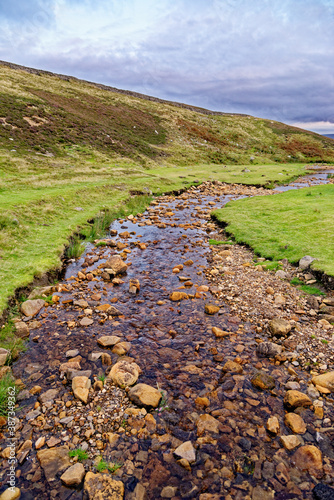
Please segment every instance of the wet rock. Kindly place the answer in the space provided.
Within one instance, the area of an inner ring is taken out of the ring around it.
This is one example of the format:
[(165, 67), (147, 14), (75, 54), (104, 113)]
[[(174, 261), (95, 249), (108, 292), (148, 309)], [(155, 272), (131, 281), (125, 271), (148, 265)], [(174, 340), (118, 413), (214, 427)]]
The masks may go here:
[(173, 454), (178, 458), (187, 460), (190, 464), (196, 461), (196, 452), (190, 440), (182, 444), (178, 447), (176, 449)]
[(241, 365), (240, 364), (230, 360), (228, 360), (224, 365), (222, 369), (223, 372), (228, 373), (232, 373), (241, 374), (243, 371), (243, 369)]
[(136, 295), (140, 290), (140, 283), (138, 279), (130, 279), (129, 286), (129, 292), (132, 294)]
[(174, 497), (175, 496), (177, 491), (177, 487), (167, 486), (165, 487), (164, 487), (160, 494), (161, 498), (166, 498), (170, 499)]
[(41, 450), (37, 451), (37, 457), (44, 472), (46, 478), (48, 482), (54, 481), (58, 472), (63, 470), (71, 466), (68, 453), (70, 449), (66, 446), (61, 446), (56, 448)]
[(79, 355), (79, 350), (77, 349), (73, 349), (75, 350), (68, 350), (65, 355), (66, 355), (67, 358), (73, 358)]
[(35, 445), (35, 449), (37, 450), (43, 447), (45, 443), (46, 439), (45, 436), (42, 436), (36, 440)]
[(284, 404), (287, 408), (292, 409), (299, 407), (304, 407), (311, 406), (312, 402), (310, 398), (305, 394), (299, 391), (294, 390), (290, 390), (286, 392), (284, 399)]
[(270, 417), (267, 421), (267, 430), (272, 433), (277, 435), (280, 429), (279, 421), (278, 421), (277, 417), (273, 416), (275, 417)]
[(269, 322), (269, 329), (271, 334), (276, 337), (287, 336), (290, 331), (291, 331), (292, 327), (289, 321), (279, 318), (275, 318)]
[(290, 428), (294, 433), (299, 434), (305, 434), (307, 429), (304, 420), (298, 415), (294, 413), (287, 413), (285, 416), (284, 422), (286, 426)]
[(139, 376), (140, 370), (139, 366), (135, 363), (131, 363), (126, 360), (121, 360), (113, 366), (108, 376), (115, 384), (121, 387), (128, 387), (134, 385), (137, 381)]
[(172, 301), (176, 301), (185, 300), (189, 298), (188, 296), (189, 295), (184, 292), (179, 292), (175, 291), (170, 294), (169, 299)]
[(88, 317), (85, 317), (80, 320), (79, 324), (84, 327), (92, 325), (94, 323), (93, 319), (92, 319)]
[(114, 346), (122, 340), (120, 337), (116, 336), (102, 336), (97, 339), (97, 343), (103, 347), (108, 348), (108, 347), (112, 347)]
[(180, 494), (182, 499), (188, 500), (196, 498), (198, 493), (199, 489), (197, 485), (189, 481), (180, 484)]
[(257, 486), (253, 488), (252, 495), (252, 500), (273, 500), (275, 495), (275, 492), (270, 490), (271, 491), (268, 491), (264, 490), (261, 486)]
[(322, 483), (318, 483), (314, 488), (312, 492), (313, 498), (316, 500), (333, 500), (334, 498), (334, 489), (329, 486)]
[(89, 305), (87, 301), (83, 299), (73, 300), (73, 305), (81, 308), (86, 309), (90, 306)]
[(103, 265), (107, 273), (113, 276), (114, 276), (127, 273), (127, 264), (125, 264), (119, 255), (114, 255), (109, 258)]
[(312, 377), (312, 381), (315, 386), (319, 386), (329, 390), (329, 391), (334, 392), (334, 371), (333, 371)]
[(222, 338), (230, 335), (231, 333), (232, 332), (228, 332), (224, 331), (217, 327), (212, 327), (212, 331), (216, 338)]
[(261, 390), (269, 390), (274, 388), (275, 386), (275, 379), (271, 376), (264, 372), (258, 372), (252, 377), (251, 381), (252, 385), (257, 388)]
[(4, 366), (7, 360), (8, 358), (9, 360), (10, 353), (9, 351), (3, 348), (0, 348), (0, 366)]
[(202, 436), (205, 432), (215, 433), (219, 433), (219, 425), (220, 425), (219, 421), (215, 419), (215, 418), (208, 414), (204, 414), (199, 417), (196, 424), (197, 426), (197, 434), (198, 436)]
[(27, 324), (23, 322), (20, 321), (20, 322), (15, 323), (15, 329), (16, 329), (15, 333), (17, 337), (24, 338), (29, 337), (29, 329)]
[(303, 471), (307, 471), (311, 474), (313, 474), (317, 477), (321, 476), (323, 468), (321, 451), (313, 445), (306, 445), (299, 448), (294, 454), (292, 458), (292, 462), (294, 463), (297, 468)]
[(29, 300), (33, 300), (37, 298), (42, 296), (46, 296), (46, 297), (52, 294), (54, 289), (54, 287), (52, 286), (47, 286), (43, 287), (38, 287), (33, 290), (32, 291), (29, 295), (28, 298)]
[(299, 268), (302, 270), (304, 270), (310, 267), (311, 263), (316, 259), (310, 256), (304, 256), (304, 257), (300, 259), (299, 264)]
[(210, 315), (214, 315), (214, 314), (218, 313), (218, 312), (220, 308), (219, 306), (212, 304), (205, 304), (205, 313)]
[(15, 487), (8, 487), (0, 496), (0, 500), (15, 500), (20, 498), (21, 496), (21, 491), (19, 488)]
[(116, 344), (112, 350), (112, 353), (121, 356), (126, 354), (130, 351), (131, 347), (131, 343), (129, 342), (120, 342)]
[(90, 386), (91, 388), (91, 383), (89, 378), (84, 376), (78, 376), (73, 378), (72, 383), (72, 389), (75, 397), (80, 400), (87, 405), (89, 393)]
[(290, 451), (304, 443), (304, 442), (300, 436), (292, 435), (284, 435), (286, 436), (281, 436), (280, 439), (284, 447), (285, 448)]
[(45, 392), (38, 397), (38, 401), (42, 404), (44, 404), (48, 402), (53, 402), (54, 400), (57, 396), (59, 392), (59, 390), (57, 389), (49, 389), (49, 390)]
[(84, 486), (84, 497), (88, 500), (123, 500), (124, 496), (124, 485), (121, 481), (117, 481), (112, 478), (107, 474), (99, 473), (95, 474), (91, 472), (88, 472), (85, 477)]
[(273, 357), (273, 358), (277, 355), (281, 354), (283, 349), (282, 346), (279, 345), (272, 342), (262, 342), (256, 347), (256, 352), (259, 357)]
[(79, 486), (82, 481), (85, 475), (85, 469), (82, 463), (76, 463), (76, 464), (70, 467), (64, 472), (60, 478), (63, 483), (67, 486)]
[(139, 406), (142, 406), (148, 408), (157, 408), (162, 397), (161, 392), (154, 388), (146, 384), (138, 384), (131, 388), (128, 394), (129, 399), (133, 402)]
[(45, 302), (43, 299), (37, 299), (35, 300), (28, 300), (22, 303), (21, 306), (21, 311), (25, 316), (30, 317), (37, 315), (44, 306)]

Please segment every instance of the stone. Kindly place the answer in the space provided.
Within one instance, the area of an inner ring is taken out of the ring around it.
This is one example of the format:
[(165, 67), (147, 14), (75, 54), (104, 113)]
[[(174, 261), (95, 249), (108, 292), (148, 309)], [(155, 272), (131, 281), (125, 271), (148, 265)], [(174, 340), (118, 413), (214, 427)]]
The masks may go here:
[(89, 326), (93, 324), (94, 323), (93, 319), (92, 319), (88, 317), (85, 317), (81, 319), (79, 323), (81, 327), (82, 326)]
[(65, 355), (66, 355), (67, 358), (73, 358), (79, 355), (79, 351), (78, 349), (74, 349), (72, 350), (68, 350)]
[(22, 303), (21, 306), (21, 311), (25, 316), (30, 317), (37, 315), (44, 306), (45, 302), (43, 299), (37, 299), (35, 300), (28, 300)]
[(77, 376), (73, 378), (72, 383), (72, 389), (75, 397), (80, 400), (86, 404), (88, 403), (89, 390), (91, 386), (91, 382), (89, 378), (85, 376)]
[(312, 378), (312, 382), (315, 386), (319, 386), (329, 390), (330, 392), (334, 392), (334, 371), (330, 371), (330, 372), (315, 376)]
[(15, 335), (21, 338), (24, 338), (29, 337), (29, 330), (28, 325), (24, 322), (20, 321), (16, 323), (15, 322), (15, 326), (16, 332), (15, 330)]
[(262, 371), (258, 372), (252, 377), (251, 382), (253, 386), (261, 390), (270, 390), (275, 388), (275, 379), (271, 376)]
[(112, 350), (112, 353), (121, 356), (126, 354), (130, 351), (131, 347), (131, 343), (129, 342), (120, 342), (116, 344)]
[(189, 298), (187, 293), (183, 292), (179, 292), (175, 291), (170, 294), (169, 299), (172, 301), (176, 301), (185, 300)]
[(307, 471), (311, 474), (317, 477), (321, 477), (323, 469), (322, 458), (322, 454), (320, 450), (316, 446), (312, 445), (306, 445), (300, 447), (294, 454), (292, 458), (292, 463), (299, 469), (303, 471)]
[(285, 305), (286, 301), (285, 297), (281, 294), (277, 294), (275, 297), (274, 301), (275, 305), (280, 306)]
[(217, 327), (212, 327), (212, 331), (216, 338), (222, 338), (231, 335), (231, 332), (227, 332)]
[(51, 286), (39, 287), (35, 288), (29, 295), (27, 299), (32, 300), (42, 296), (48, 296), (52, 294), (54, 289), (54, 287), (50, 285)]
[(306, 425), (303, 419), (298, 415), (294, 413), (287, 413), (285, 416), (284, 422), (286, 426), (290, 428), (294, 433), (299, 434), (305, 434), (307, 429)]
[(261, 486), (258, 485), (253, 488), (252, 495), (252, 500), (273, 500), (275, 495), (275, 492), (271, 490), (269, 491), (264, 490)]
[(43, 447), (45, 443), (46, 439), (45, 436), (42, 436), (36, 440), (35, 445), (35, 449), (37, 450)]
[(205, 304), (205, 313), (211, 315), (217, 314), (220, 308), (220, 307), (216, 305), (210, 304), (206, 303), (208, 304)]
[(130, 279), (129, 286), (129, 291), (130, 293), (135, 295), (135, 294), (139, 293), (140, 289), (140, 283), (138, 279)]
[(82, 481), (85, 475), (85, 469), (82, 463), (76, 463), (76, 464), (70, 467), (64, 472), (60, 478), (63, 483), (67, 486), (79, 486)]
[(201, 436), (206, 432), (214, 433), (218, 434), (219, 432), (219, 426), (220, 422), (210, 415), (208, 414), (204, 414), (199, 417), (199, 418), (196, 423), (197, 427), (197, 436)]
[(21, 491), (19, 488), (15, 487), (8, 487), (0, 496), (0, 500), (15, 500), (20, 498), (21, 496)]
[(4, 366), (7, 360), (8, 358), (9, 360), (10, 353), (9, 351), (3, 348), (0, 348), (0, 366)]
[(120, 337), (116, 336), (102, 336), (97, 339), (97, 343), (103, 347), (108, 348), (108, 347), (112, 347), (122, 340)]
[(310, 267), (311, 263), (316, 259), (312, 257), (307, 255), (300, 259), (299, 264), (299, 268), (302, 270), (304, 270)]
[(287, 408), (292, 409), (299, 407), (305, 407), (313, 405), (311, 400), (306, 394), (299, 391), (294, 390), (290, 390), (286, 392), (284, 399), (284, 404)]
[(289, 278), (289, 274), (286, 272), (282, 270), (278, 270), (275, 274), (275, 276), (282, 279), (286, 279)]
[(73, 300), (73, 305), (81, 308), (86, 309), (90, 306), (89, 305), (87, 301), (83, 299)]
[(48, 402), (53, 402), (54, 400), (57, 396), (59, 392), (59, 390), (57, 389), (49, 389), (38, 397), (38, 401), (42, 404), (44, 404)]
[[(327, 485), (322, 483), (318, 483), (314, 488), (312, 491), (313, 498), (316, 500), (333, 500), (334, 498), (334, 489)], [(0, 499), (1, 500), (1, 496)]]
[(228, 360), (225, 364), (222, 369), (223, 372), (228, 373), (232, 373), (241, 374), (243, 371), (243, 369), (241, 365), (240, 364), (230, 360)]
[(115, 480), (107, 474), (99, 473), (95, 474), (89, 471), (85, 476), (84, 487), (84, 497), (88, 500), (123, 500), (124, 496), (124, 484), (120, 481)]
[(269, 321), (269, 329), (271, 334), (276, 337), (287, 336), (290, 331), (291, 331), (292, 327), (289, 321), (279, 318), (274, 318), (273, 320)]
[(112, 255), (103, 265), (103, 266), (109, 274), (115, 276), (121, 274), (125, 274), (127, 271), (127, 264), (123, 261), (119, 255)]
[(178, 447), (175, 449), (174, 454), (175, 456), (182, 459), (186, 459), (189, 463), (192, 463), (196, 461), (196, 452), (193, 446), (191, 441), (187, 441), (182, 444)]
[(167, 486), (163, 488), (160, 494), (161, 498), (165, 498), (170, 499), (176, 496), (177, 488), (178, 487)]
[(139, 406), (142, 406), (148, 408), (157, 408), (159, 404), (162, 397), (161, 392), (154, 388), (146, 384), (141, 383), (133, 387), (129, 391), (128, 396), (131, 401)]
[(58, 472), (63, 470), (71, 466), (68, 453), (70, 449), (66, 446), (61, 446), (59, 447), (50, 449), (40, 450), (37, 453), (37, 457), (44, 472), (46, 478), (48, 482), (54, 481)]
[(283, 349), (282, 346), (279, 345), (272, 342), (262, 342), (257, 346), (256, 350), (256, 354), (260, 357), (266, 357), (270, 358), (270, 357), (274, 358), (276, 356), (281, 354)]
[(114, 365), (109, 373), (108, 378), (111, 378), (113, 382), (117, 385), (121, 387), (128, 387), (134, 385), (137, 381), (141, 370), (140, 370), (139, 366), (135, 363), (131, 363), (127, 360), (121, 360)]
[(286, 449), (290, 451), (304, 443), (304, 442), (300, 436), (292, 435), (283, 435), (285, 436), (280, 436), (280, 439), (283, 445)]
[(280, 426), (277, 417), (273, 416), (273, 417), (268, 418), (267, 423), (267, 430), (273, 434), (278, 434), (278, 433), (280, 430)]

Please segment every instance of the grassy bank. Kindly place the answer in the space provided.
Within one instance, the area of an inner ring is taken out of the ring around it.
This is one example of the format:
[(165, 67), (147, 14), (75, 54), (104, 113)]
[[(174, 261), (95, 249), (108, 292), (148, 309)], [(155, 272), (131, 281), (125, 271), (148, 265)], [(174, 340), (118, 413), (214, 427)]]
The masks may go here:
[(265, 197), (258, 197), (230, 202), (223, 209), (212, 212), (218, 220), (227, 224), (227, 232), (233, 235), (237, 242), (242, 242), (248, 244), (260, 255), (275, 260), (286, 258), (292, 263), (296, 263), (306, 254), (318, 259), (311, 264), (313, 268), (324, 272), (329, 275), (334, 276), (334, 224), (334, 185), (329, 185), (312, 187)]

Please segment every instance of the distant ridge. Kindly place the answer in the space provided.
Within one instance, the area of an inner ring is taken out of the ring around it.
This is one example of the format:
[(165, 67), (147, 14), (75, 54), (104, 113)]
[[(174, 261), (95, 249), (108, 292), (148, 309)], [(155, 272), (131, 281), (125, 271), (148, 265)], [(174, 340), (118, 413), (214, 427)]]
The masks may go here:
[(0, 64), (8, 67), (14, 70), (20, 70), (32, 74), (41, 75), (45, 75), (59, 78), (66, 81), (76, 81), (92, 85), (103, 90), (109, 91), (142, 99), (160, 103), (174, 106), (209, 115), (226, 116), (242, 116), (246, 117), (250, 115), (239, 113), (229, 113), (217, 111), (213, 111), (203, 108), (187, 104), (166, 100), (132, 91), (119, 89), (114, 87), (109, 86), (66, 75), (54, 73), (49, 71), (36, 69), (0, 60)]

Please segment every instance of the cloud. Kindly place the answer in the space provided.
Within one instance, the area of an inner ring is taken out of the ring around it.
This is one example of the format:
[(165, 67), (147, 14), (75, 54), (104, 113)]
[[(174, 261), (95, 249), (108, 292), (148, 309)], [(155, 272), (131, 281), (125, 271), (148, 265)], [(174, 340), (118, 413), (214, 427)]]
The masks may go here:
[[(99, 0), (53, 0), (41, 3), (48, 6), (45, 19), (36, 17), (41, 2), (33, 0), (29, 2), (18, 1), (18, 15), (6, 2), (3, 12), (3, 33), (0, 37), (0, 57), (7, 60), (72, 75), (118, 87), (228, 112), (241, 112), (288, 122), (334, 122), (334, 72), (332, 63), (334, 58), (334, 37), (333, 32), (334, 4), (333, 0), (251, 0), (192, 0), (157, 1), (153, 0)], [(14, 27), (22, 23), (20, 34), (14, 33)], [(28, 20), (23, 21), (22, 12), (26, 7)]]

